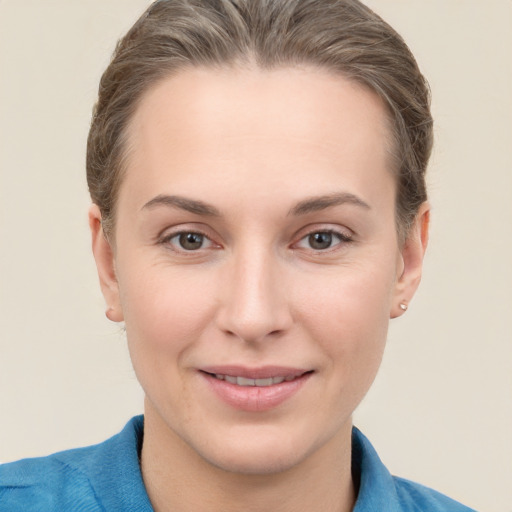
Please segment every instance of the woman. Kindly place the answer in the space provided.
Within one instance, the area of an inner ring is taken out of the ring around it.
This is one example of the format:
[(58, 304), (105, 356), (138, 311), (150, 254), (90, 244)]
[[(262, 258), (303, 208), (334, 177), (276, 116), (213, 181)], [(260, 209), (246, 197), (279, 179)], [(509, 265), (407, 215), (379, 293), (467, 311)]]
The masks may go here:
[(93, 251), (109, 320), (124, 323), (132, 362), (145, 394), (145, 415), (131, 420), (120, 434), (100, 445), (7, 465), (0, 468), (0, 502), (4, 510), (251, 510), (339, 511), (470, 510), (419, 484), (391, 477), (364, 436), (352, 426), (351, 415), (373, 382), (383, 354), (389, 320), (405, 313), (419, 283), (428, 234), (429, 212), (424, 177), (433, 139), (428, 88), (408, 48), (396, 32), (362, 4), (354, 0), (268, 1), (165, 0), (154, 3), (122, 40), (102, 80), (88, 141), (87, 174), (93, 204), (89, 213)]

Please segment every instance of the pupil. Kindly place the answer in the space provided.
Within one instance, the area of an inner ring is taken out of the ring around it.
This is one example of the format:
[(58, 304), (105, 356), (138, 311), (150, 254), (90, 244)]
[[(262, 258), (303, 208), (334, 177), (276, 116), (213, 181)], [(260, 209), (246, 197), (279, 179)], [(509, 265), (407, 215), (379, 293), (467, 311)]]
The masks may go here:
[(185, 233), (180, 235), (179, 240), (181, 246), (185, 249), (190, 250), (199, 249), (203, 242), (203, 235), (196, 233)]
[(332, 242), (332, 234), (324, 232), (322, 233), (315, 233), (309, 236), (309, 241), (312, 248), (317, 249), (326, 249), (330, 247)]

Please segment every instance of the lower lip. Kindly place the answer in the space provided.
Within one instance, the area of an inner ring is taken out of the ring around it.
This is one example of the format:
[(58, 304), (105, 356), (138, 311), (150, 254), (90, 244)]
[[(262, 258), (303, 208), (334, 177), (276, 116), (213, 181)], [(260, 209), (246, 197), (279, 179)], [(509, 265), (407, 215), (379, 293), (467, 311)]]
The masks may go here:
[(249, 412), (261, 412), (270, 410), (278, 406), (296, 394), (311, 376), (311, 373), (305, 374), (290, 381), (284, 381), (281, 383), (268, 386), (239, 386), (217, 378), (204, 372), (200, 372), (217, 396), (227, 404), (237, 409)]

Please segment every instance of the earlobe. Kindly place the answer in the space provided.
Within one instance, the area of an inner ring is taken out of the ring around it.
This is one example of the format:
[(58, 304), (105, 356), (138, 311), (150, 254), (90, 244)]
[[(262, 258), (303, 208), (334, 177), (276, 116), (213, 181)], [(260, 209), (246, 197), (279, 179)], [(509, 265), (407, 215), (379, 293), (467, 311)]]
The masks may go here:
[(421, 206), (401, 250), (401, 268), (396, 283), (394, 297), (390, 315), (391, 319), (400, 316), (406, 312), (413, 297), (420, 283), (422, 274), (423, 264), (423, 260), (428, 243), (430, 215), (430, 205), (425, 201)]
[(106, 315), (111, 321), (118, 322), (124, 321), (120, 301), (118, 284), (115, 271), (114, 254), (111, 244), (106, 237), (102, 227), (101, 218), (101, 213), (98, 206), (94, 204), (89, 208), (89, 225), (91, 233), (92, 249), (98, 273), (101, 290), (107, 304)]

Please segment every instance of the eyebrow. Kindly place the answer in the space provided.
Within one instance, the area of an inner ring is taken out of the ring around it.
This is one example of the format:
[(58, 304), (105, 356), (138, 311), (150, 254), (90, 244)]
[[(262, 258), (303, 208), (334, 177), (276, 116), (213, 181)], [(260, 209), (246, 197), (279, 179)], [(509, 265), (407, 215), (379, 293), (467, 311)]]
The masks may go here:
[(371, 208), (367, 203), (355, 195), (347, 192), (340, 192), (342, 193), (337, 193), (312, 197), (301, 201), (287, 213), (290, 215), (294, 215), (299, 216), (323, 210), (328, 208), (345, 204), (351, 204), (362, 208), (369, 211)]
[(174, 195), (158, 195), (143, 205), (142, 209), (151, 209), (160, 206), (164, 206), (181, 209), (197, 215), (209, 216), (216, 217), (221, 216), (220, 212), (215, 207), (204, 202)]
[[(299, 216), (323, 210), (328, 208), (345, 204), (351, 204), (368, 210), (372, 208), (365, 202), (354, 194), (344, 192), (312, 197), (301, 201), (288, 212), (288, 215), (292, 215)], [(159, 206), (164, 206), (181, 209), (197, 215), (216, 217), (222, 216), (217, 208), (202, 201), (192, 199), (181, 196), (160, 194), (146, 203), (141, 209), (152, 209)]]

